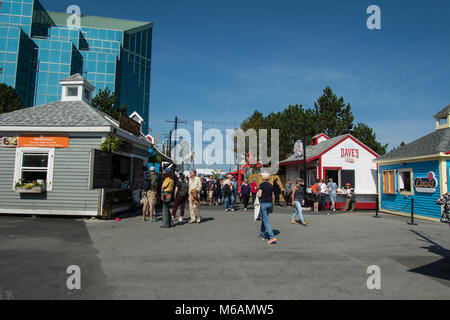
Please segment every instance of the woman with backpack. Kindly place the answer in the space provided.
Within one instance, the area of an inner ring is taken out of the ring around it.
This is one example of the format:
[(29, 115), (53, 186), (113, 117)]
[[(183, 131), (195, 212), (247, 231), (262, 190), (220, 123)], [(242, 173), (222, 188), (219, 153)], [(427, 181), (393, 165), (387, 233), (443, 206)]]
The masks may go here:
[(316, 182), (311, 188), (311, 193), (312, 191), (314, 205), (313, 212), (318, 212), (319, 210), (319, 201), (321, 197), (321, 190), (320, 186), (318, 182)]

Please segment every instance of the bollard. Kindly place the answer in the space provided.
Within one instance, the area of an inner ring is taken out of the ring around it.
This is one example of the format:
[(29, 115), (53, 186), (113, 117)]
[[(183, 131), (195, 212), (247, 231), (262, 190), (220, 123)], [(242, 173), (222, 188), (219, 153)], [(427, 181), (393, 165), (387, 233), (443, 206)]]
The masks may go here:
[(382, 217), (378, 215), (379, 209), (379, 199), (377, 194), (376, 199), (376, 205), (375, 212), (376, 212), (375, 216), (372, 217), (374, 218), (380, 218)]
[(411, 221), (407, 223), (409, 224), (407, 225), (417, 225), (417, 223), (414, 223), (414, 198), (411, 198)]

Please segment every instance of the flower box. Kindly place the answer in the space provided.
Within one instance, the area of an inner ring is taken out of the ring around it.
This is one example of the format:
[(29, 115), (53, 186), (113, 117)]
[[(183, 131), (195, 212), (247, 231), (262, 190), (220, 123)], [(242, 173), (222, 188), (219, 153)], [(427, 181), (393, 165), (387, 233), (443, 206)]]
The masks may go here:
[(28, 188), (24, 187), (16, 187), (14, 190), (14, 192), (19, 193), (31, 193), (38, 194), (43, 193), (44, 189), (43, 187), (39, 186), (37, 187)]

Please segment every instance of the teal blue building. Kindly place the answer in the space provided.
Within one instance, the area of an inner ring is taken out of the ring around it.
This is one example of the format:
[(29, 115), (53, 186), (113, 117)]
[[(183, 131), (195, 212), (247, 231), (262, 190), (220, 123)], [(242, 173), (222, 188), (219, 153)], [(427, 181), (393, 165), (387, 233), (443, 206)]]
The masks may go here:
[(449, 179), (450, 175), (450, 104), (434, 116), (436, 129), (431, 133), (404, 146), (398, 148), (374, 160), (378, 165), (378, 189), (380, 209), (385, 212), (410, 216), (412, 206), (415, 215), (425, 219), (434, 220), (440, 220), (442, 206), (436, 205), (436, 200), (446, 193), (450, 191)]
[(34, 106), (59, 101), (61, 97), (61, 89), (58, 81), (79, 72), (96, 87), (94, 95), (101, 89), (108, 88), (115, 93), (120, 104), (127, 104), (129, 113), (136, 111), (145, 119), (143, 130), (147, 134), (150, 100), (151, 60), (153, 23), (82, 15), (80, 28), (72, 28), (68, 13), (47, 12), (38, 0), (9, 0), (0, 2), (0, 69), (0, 83), (5, 83), (15, 88), (26, 106)]

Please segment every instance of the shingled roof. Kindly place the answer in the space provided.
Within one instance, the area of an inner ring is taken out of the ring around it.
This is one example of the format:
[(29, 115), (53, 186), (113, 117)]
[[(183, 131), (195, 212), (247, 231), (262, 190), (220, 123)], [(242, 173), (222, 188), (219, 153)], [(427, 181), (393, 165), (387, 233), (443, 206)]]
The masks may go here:
[(111, 122), (111, 118), (84, 101), (58, 101), (52, 103), (26, 108), (11, 112), (0, 114), (0, 126), (5, 127), (20, 127), (24, 126), (43, 127), (95, 127), (114, 126), (115, 123)]
[(391, 151), (380, 157), (375, 160), (376, 162), (390, 160), (398, 160), (411, 158), (423, 156), (434, 155), (442, 152), (446, 152), (450, 151), (450, 128), (443, 128), (445, 129), (440, 129), (433, 132), (404, 146)]
[[(348, 136), (349, 135), (339, 135), (341, 136), (334, 137), (324, 141), (316, 145), (306, 147), (306, 158), (309, 159), (314, 157), (317, 156)], [(304, 156), (300, 157), (296, 156), (298, 155), (293, 155), (288, 158), (284, 160), (279, 162), (280, 165), (295, 161), (302, 161)]]

